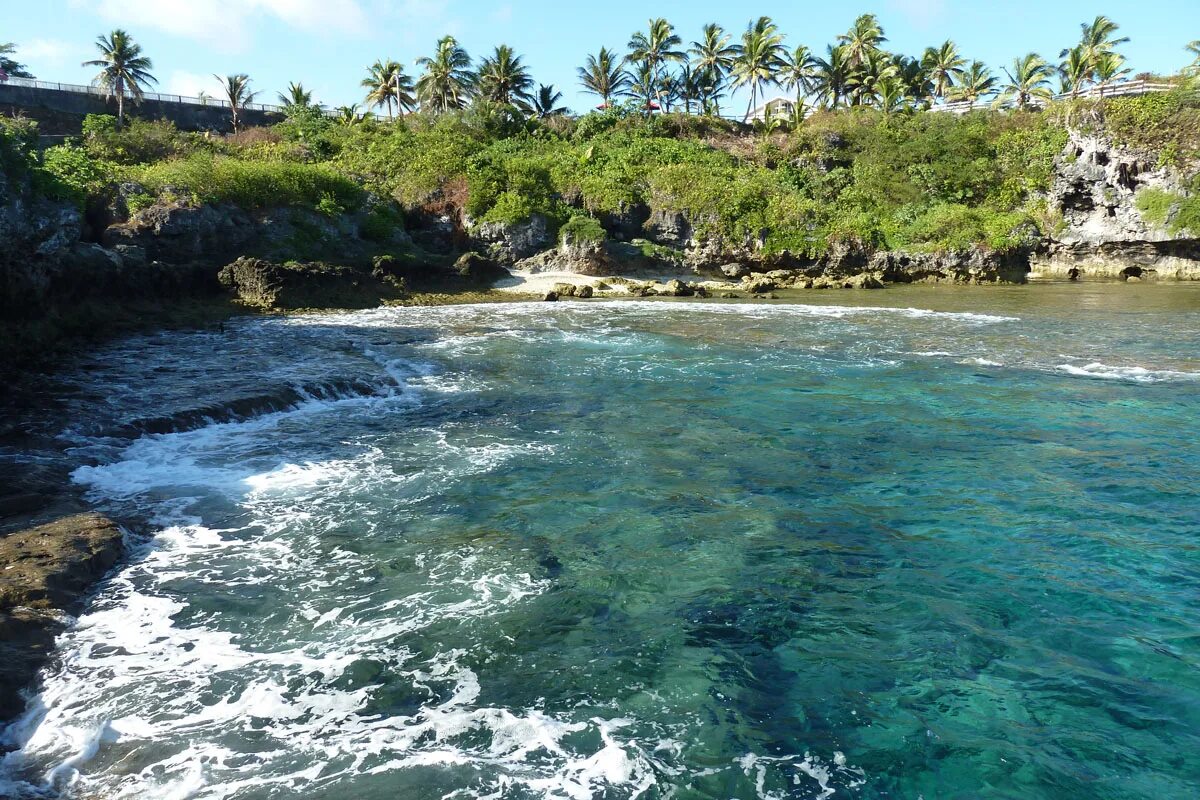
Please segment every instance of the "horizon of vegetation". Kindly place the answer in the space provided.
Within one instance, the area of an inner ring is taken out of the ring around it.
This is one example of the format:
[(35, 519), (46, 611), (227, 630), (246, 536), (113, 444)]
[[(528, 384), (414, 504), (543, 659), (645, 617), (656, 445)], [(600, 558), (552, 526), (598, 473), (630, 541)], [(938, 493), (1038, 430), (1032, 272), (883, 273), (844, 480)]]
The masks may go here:
[[(1015, 102), (960, 114), (936, 113), (950, 97), (974, 88), (942, 47), (943, 69), (928, 72), (899, 109), (886, 100), (896, 57), (880, 49), (886, 37), (868, 14), (834, 48), (851, 80), (791, 85), (816, 101), (793, 118), (767, 118), (746, 126), (717, 116), (716, 94), (681, 104), (669, 92), (675, 63), (664, 54), (679, 49), (667, 24), (634, 36), (636, 59), (658, 76), (650, 89), (626, 98), (624, 58), (611, 53), (605, 108), (575, 117), (560, 105), (554, 88), (542, 86), (530, 105), (522, 100), (534, 84), (518, 55), (502, 48), (479, 66), (447, 39), (411, 86), (412, 112), (384, 119), (348, 112), (331, 118), (297, 82), (280, 95), (287, 112), (277, 124), (245, 127), (239, 113), (255, 95), (245, 74), (225, 77), (234, 134), (180, 132), (169, 120), (123, 119), (124, 97), (153, 82), (152, 63), (124, 31), (101, 37), (98, 83), (117, 98), (117, 115), (88, 115), (80, 136), (42, 149), (35, 121), (0, 119), (0, 166), (46, 196), (87, 209), (118, 209), (126, 218), (151, 205), (233, 204), (250, 211), (291, 207), (312, 234), (287, 252), (292, 258), (343, 257), (341, 242), (324, 240), (304, 213), (355, 217), (375, 243), (394, 242), (397, 230), (419, 231), (431, 220), (448, 218), (472, 236), (487, 222), (509, 227), (539, 218), (551, 235), (566, 230), (639, 241), (647, 258), (682, 259), (684, 245), (653, 245), (647, 219), (674, 220), (719, 251), (793, 263), (837, 253), (879, 250), (939, 251), (1030, 249), (1063, 229), (1063, 215), (1046, 201), (1057, 163), (1070, 159), (1068, 130), (1104, 133), (1115, 145), (1134, 147), (1145, 162), (1180, 171), (1180, 192), (1138, 192), (1137, 204), (1147, 223), (1200, 236), (1200, 41), (1190, 45), (1197, 58), (1164, 91), (1136, 96), (1048, 100), (1050, 67), (1034, 57), (1018, 59), (1029, 76), (1007, 88)], [(769, 87), (799, 77), (747, 67), (784, 56), (769, 20), (758, 20), (737, 49), (718, 29), (707, 30), (733, 60), (719, 85)], [(1091, 85), (1123, 70), (1117, 25), (1102, 16), (1083, 26), (1084, 41), (1062, 52), (1082, 72), (1075, 86)], [(380, 61), (365, 82), (373, 103), (386, 108), (396, 79)], [(1003, 94), (1006, 86), (993, 78), (989, 88)]]
[[(740, 89), (750, 92), (744, 120), (760, 109), (770, 86), (793, 93), (792, 110), (784, 123), (795, 124), (812, 110), (867, 106), (889, 113), (925, 109), (952, 102), (975, 104), (992, 97), (1024, 109), (1058, 96), (1076, 97), (1091, 88), (1103, 92), (1134, 74), (1118, 48), (1130, 39), (1118, 35), (1119, 25), (1102, 14), (1082, 24), (1079, 43), (1061, 50), (1057, 64), (1032, 51), (1016, 58), (997, 75), (985, 62), (965, 59), (952, 39), (926, 49), (919, 58), (886, 50), (886, 34), (875, 14), (863, 14), (820, 55), (803, 44), (788, 50), (783, 34), (768, 15), (750, 22), (739, 40), (715, 23), (706, 24), (689, 46), (666, 18), (650, 19), (646, 30), (632, 33), (624, 54), (603, 47), (576, 70), (580, 87), (600, 100), (598, 111), (625, 100), (645, 111), (721, 116), (722, 102)], [(448, 34), (437, 41), (434, 54), (416, 60), (423, 73), (413, 78), (396, 59), (377, 59), (361, 82), (367, 107), (386, 110), (388, 117), (417, 111), (439, 113), (464, 108), (473, 103), (492, 103), (540, 118), (570, 113), (554, 85), (536, 83), (522, 56), (503, 43), (477, 62)], [(117, 29), (95, 41), (100, 56), (82, 65), (101, 67), (93, 82), (118, 104), (118, 120), (123, 123), (125, 98), (137, 103), (156, 81), (152, 61), (125, 30)], [(237, 131), (241, 111), (258, 97), (249, 74), (216, 75)], [(284, 111), (321, 106), (298, 81), (276, 96)], [(15, 59), (16, 45), (0, 43), (0, 77), (34, 77)], [(1200, 69), (1200, 39), (1184, 45), (1194, 60), (1184, 71)], [(339, 107), (335, 112), (349, 123), (360, 119), (359, 104)]]

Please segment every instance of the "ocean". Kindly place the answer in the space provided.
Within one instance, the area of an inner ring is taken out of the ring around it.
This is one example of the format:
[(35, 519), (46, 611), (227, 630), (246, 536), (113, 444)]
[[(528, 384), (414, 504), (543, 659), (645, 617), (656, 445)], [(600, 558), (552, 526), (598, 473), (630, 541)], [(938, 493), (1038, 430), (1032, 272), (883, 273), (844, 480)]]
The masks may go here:
[(777, 302), (630, 301), (490, 304), (237, 319), (221, 331), (166, 331), (116, 340), (64, 367), (62, 404), (46, 422), (73, 463), (72, 480), (97, 508), (127, 523), (132, 554), (64, 635), (28, 712), (5, 731), (0, 794), (15, 797), (231, 799), (704, 798), (982, 798), (1111, 800), (1196, 797), (1200, 785), (1200, 286), (1056, 284), (1018, 287), (895, 287), (879, 292), (804, 292)]

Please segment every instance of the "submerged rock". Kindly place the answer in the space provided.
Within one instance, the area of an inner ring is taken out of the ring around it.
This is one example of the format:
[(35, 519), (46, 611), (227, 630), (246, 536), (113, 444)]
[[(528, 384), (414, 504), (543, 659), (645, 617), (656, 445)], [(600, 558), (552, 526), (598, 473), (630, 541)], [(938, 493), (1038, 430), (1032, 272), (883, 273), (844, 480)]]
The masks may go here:
[(52, 651), (55, 638), (67, 624), (62, 614), (75, 612), (88, 591), (116, 564), (124, 551), (123, 536), (116, 524), (100, 514), (79, 514), (0, 538), (0, 562), (5, 568), (0, 571), (0, 718), (7, 719), (19, 714), (25, 707), (21, 692), (35, 677)]

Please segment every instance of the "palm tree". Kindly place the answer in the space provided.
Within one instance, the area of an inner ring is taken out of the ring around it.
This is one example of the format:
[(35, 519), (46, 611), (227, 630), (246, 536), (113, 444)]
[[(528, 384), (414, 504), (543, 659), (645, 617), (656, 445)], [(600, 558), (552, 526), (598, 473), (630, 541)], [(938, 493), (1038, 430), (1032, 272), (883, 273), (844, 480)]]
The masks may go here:
[(25, 69), (25, 65), (19, 63), (9, 56), (15, 54), (15, 45), (12, 43), (0, 43), (0, 74), (8, 77), (25, 78), (32, 79), (34, 76)]
[(249, 90), (250, 79), (248, 75), (243, 73), (224, 77), (213, 75), (221, 83), (226, 99), (230, 105), (233, 129), (236, 134), (240, 128), (240, 114), (246, 105), (253, 101), (258, 94)]
[(608, 107), (614, 98), (624, 93), (630, 79), (614, 53), (602, 47), (596, 56), (588, 56), (584, 66), (578, 69), (579, 80), (585, 91), (600, 97), (604, 107)]
[(1082, 44), (1065, 51), (1065, 57), (1058, 67), (1060, 82), (1060, 94), (1070, 94), (1072, 98), (1077, 97), (1092, 78), (1094, 70)]
[(1121, 55), (1112, 51), (1101, 53), (1097, 58), (1095, 64), (1095, 79), (1100, 98), (1104, 97), (1105, 88), (1130, 75), (1131, 69), (1125, 66), (1125, 58)]
[(818, 77), (818, 70), (817, 63), (807, 46), (799, 45), (786, 57), (781, 77), (784, 85), (795, 90), (796, 94), (796, 104), (799, 108), (803, 103), (803, 98), (813, 93), (817, 85)]
[(335, 117), (338, 124), (345, 126), (352, 126), (361, 122), (362, 118), (358, 111), (358, 104), (353, 105), (337, 107)]
[(533, 111), (540, 120), (548, 117), (565, 115), (569, 113), (569, 109), (561, 105), (562, 93), (556, 91), (552, 85), (539, 85), (537, 93), (533, 97)]
[(876, 89), (879, 82), (888, 79), (898, 79), (899, 74), (891, 56), (882, 50), (873, 50), (868, 52), (859, 67), (852, 71), (850, 78), (852, 105), (872, 104), (878, 97)]
[(1032, 52), (1013, 60), (1013, 69), (1004, 71), (1010, 82), (1004, 86), (1000, 101), (1015, 97), (1018, 108), (1025, 108), (1036, 98), (1048, 99), (1052, 96), (1048, 84), (1054, 70), (1040, 55)]
[(402, 64), (392, 60), (378, 60), (368, 69), (368, 77), (361, 81), (361, 86), (369, 90), (366, 99), (367, 103), (375, 107), (387, 107), (389, 119), (393, 118), (393, 104), (401, 112), (410, 111), (417, 105), (413, 95), (414, 87), (412, 78), (405, 73)]
[(1185, 49), (1189, 54), (1193, 56), (1193, 62), (1190, 68), (1193, 69), (1200, 69), (1200, 40), (1195, 40), (1186, 45)]
[(302, 83), (290, 82), (286, 93), (278, 93), (277, 97), (280, 103), (284, 108), (288, 110), (308, 108), (312, 103), (312, 93), (304, 89)]
[(952, 88), (950, 96), (955, 100), (967, 102), (973, 104), (996, 91), (997, 78), (992, 75), (990, 69), (982, 61), (973, 61), (963, 72), (957, 86)]
[(434, 56), (420, 58), (416, 63), (426, 69), (416, 83), (422, 106), (437, 112), (463, 108), (470, 95), (475, 78), (470, 69), (471, 60), (465, 49), (451, 36), (446, 36), (438, 40)]
[(906, 95), (914, 104), (927, 108), (931, 105), (934, 94), (934, 87), (928, 71), (923, 64), (921, 60), (901, 54), (895, 54), (890, 57), (895, 76), (904, 88)]
[(730, 44), (731, 38), (722, 27), (714, 23), (708, 23), (702, 29), (702, 35), (700, 41), (693, 41), (689, 52), (693, 58), (691, 62), (698, 99), (707, 114), (715, 104), (716, 96), (730, 71), (738, 50), (736, 46)]
[(883, 30), (874, 14), (863, 14), (857, 18), (854, 24), (847, 33), (838, 36), (838, 41), (847, 48), (844, 55), (851, 66), (858, 66), (865, 60), (869, 52), (879, 49), (879, 45), (887, 41)]
[(895, 112), (905, 110), (908, 97), (907, 88), (899, 78), (889, 75), (878, 80), (874, 86), (874, 95), (876, 103), (885, 115), (889, 116)]
[(656, 18), (649, 21), (647, 33), (637, 32), (633, 34), (627, 46), (631, 53), (625, 58), (628, 62), (646, 65), (649, 69), (655, 86), (655, 96), (659, 106), (662, 106), (662, 68), (669, 62), (679, 62), (685, 60), (685, 55), (679, 48), (682, 43), (681, 38), (674, 33), (672, 25), (663, 18)]
[(767, 85), (778, 85), (781, 71), (786, 67), (786, 51), (782, 43), (783, 38), (774, 22), (768, 17), (764, 16), (749, 25), (743, 36), (732, 65), (733, 87), (738, 88), (749, 86), (750, 90), (750, 99), (747, 111), (747, 118), (757, 106), (761, 87)]
[(933, 84), (933, 95), (939, 99), (945, 99), (948, 91), (954, 84), (955, 80), (961, 75), (966, 62), (960, 55), (955, 44), (951, 40), (947, 40), (940, 46), (927, 48), (922, 59), (922, 63), (928, 74)]
[(828, 45), (826, 59), (815, 58), (816, 72), (816, 94), (824, 107), (836, 109), (842, 100), (849, 95), (852, 71), (843, 45)]
[[(1130, 42), (1129, 37), (1113, 38), (1120, 26), (1103, 15), (1098, 15), (1091, 24), (1081, 23), (1081, 35), (1080, 46), (1094, 70), (1101, 56), (1112, 51), (1116, 46)], [(1064, 58), (1066, 51), (1059, 56)]]
[(136, 103), (140, 102), (144, 95), (143, 87), (158, 82), (149, 72), (153, 67), (152, 60), (142, 55), (142, 49), (124, 30), (116, 29), (107, 36), (99, 36), (96, 43), (101, 55), (99, 59), (83, 62), (82, 66), (100, 66), (101, 70), (91, 83), (104, 89), (106, 98), (116, 97), (118, 106), (118, 126), (124, 125), (124, 100), (127, 94)]
[(511, 47), (504, 45), (496, 47), (493, 55), (482, 60), (477, 77), (478, 90), (485, 98), (498, 103), (509, 105), (526, 105), (531, 98), (530, 93), (533, 81), (520, 56), (515, 55)]
[(657, 79), (650, 65), (645, 62), (641, 62), (637, 66), (636, 70), (631, 76), (629, 87), (629, 94), (640, 102), (648, 115), (659, 107), (657, 103), (659, 97), (660, 83)]

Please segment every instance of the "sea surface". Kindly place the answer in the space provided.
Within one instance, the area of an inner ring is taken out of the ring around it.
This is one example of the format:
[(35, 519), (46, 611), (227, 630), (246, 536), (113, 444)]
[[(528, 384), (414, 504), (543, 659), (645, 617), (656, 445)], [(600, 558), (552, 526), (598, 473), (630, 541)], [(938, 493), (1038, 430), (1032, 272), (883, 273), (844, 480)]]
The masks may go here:
[(700, 798), (981, 798), (1110, 800), (1200, 797), (1200, 286), (1055, 285), (804, 293), (781, 302), (572, 302), (381, 309), (354, 313), (239, 319), (222, 330), (164, 332), (120, 340), (77, 360), (59, 379), (70, 389), (48, 422), (75, 465), (72, 478), (98, 508), (129, 522), (133, 558), (103, 586), (59, 644), (40, 694), (3, 736), (14, 750), (0, 764), (0, 797), (392, 800)]

